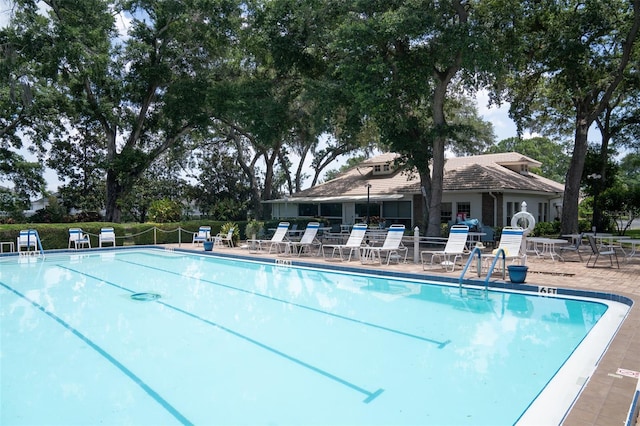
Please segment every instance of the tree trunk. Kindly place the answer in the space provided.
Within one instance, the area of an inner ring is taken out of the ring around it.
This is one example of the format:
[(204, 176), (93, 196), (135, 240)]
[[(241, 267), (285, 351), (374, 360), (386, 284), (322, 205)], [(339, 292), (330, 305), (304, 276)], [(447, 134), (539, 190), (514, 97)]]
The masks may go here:
[(578, 202), (580, 194), (580, 184), (583, 171), (588, 144), (587, 142), (588, 130), (591, 123), (581, 112), (583, 108), (577, 107), (578, 112), (576, 119), (575, 144), (569, 168), (566, 176), (562, 210), (561, 229), (561, 234), (571, 234), (578, 233), (579, 229), (578, 224)]
[(117, 202), (122, 194), (122, 189), (117, 180), (116, 172), (112, 170), (107, 170), (106, 191), (106, 212), (105, 219), (107, 222), (120, 223), (121, 219), (121, 210)]

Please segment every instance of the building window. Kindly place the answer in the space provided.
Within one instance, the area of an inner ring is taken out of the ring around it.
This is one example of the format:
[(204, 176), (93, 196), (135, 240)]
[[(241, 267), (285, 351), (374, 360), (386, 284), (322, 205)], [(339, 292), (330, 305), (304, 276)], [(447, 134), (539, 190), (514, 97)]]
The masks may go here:
[(342, 218), (342, 203), (324, 203), (320, 205), (320, 216), (328, 218)]
[(381, 171), (381, 166), (379, 165), (374, 165), (374, 173), (380, 173)]
[(411, 227), (412, 205), (410, 201), (395, 201), (391, 202), (383, 202), (383, 216), (386, 226), (393, 224), (403, 224), (408, 227)]
[(463, 220), (470, 218), (471, 208), (471, 203), (469, 202), (458, 202), (457, 205), (456, 218)]
[(452, 219), (453, 215), (452, 204), (451, 202), (441, 203), (441, 223), (449, 223)]
[(389, 172), (390, 170), (390, 165), (387, 163), (383, 165), (383, 171), (385, 172)]
[(314, 217), (318, 215), (318, 205), (316, 204), (301, 203), (299, 204), (298, 205), (298, 216)]
[(506, 223), (509, 227), (510, 226), (512, 217), (518, 212), (520, 211), (520, 202), (508, 202), (506, 203), (507, 211)]
[(548, 221), (549, 213), (549, 204), (547, 203), (538, 203), (538, 219), (537, 217), (538, 222), (546, 222)]
[[(366, 221), (367, 213), (367, 203), (359, 203), (355, 205), (355, 212), (356, 216), (362, 221)], [(380, 216), (380, 205), (377, 203), (369, 203), (369, 212), (370, 216)]]

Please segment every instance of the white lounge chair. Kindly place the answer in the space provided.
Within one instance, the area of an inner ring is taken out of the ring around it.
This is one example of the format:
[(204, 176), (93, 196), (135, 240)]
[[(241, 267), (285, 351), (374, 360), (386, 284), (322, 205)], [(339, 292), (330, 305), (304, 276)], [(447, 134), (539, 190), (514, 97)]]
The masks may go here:
[(217, 234), (214, 238), (214, 244), (217, 245), (221, 246), (225, 244), (227, 244), (230, 248), (234, 247), (233, 240), (233, 236), (234, 230), (235, 228), (231, 227), (226, 234), (220, 233)]
[[(325, 260), (330, 260), (335, 259), (336, 250), (338, 252), (341, 261), (344, 261), (344, 254), (349, 249), (347, 261), (351, 261), (351, 257), (354, 252), (359, 253), (367, 229), (367, 225), (363, 223), (364, 224), (355, 224), (352, 229), (346, 244), (326, 244), (322, 245), (323, 256)], [(327, 259), (327, 255), (325, 249), (332, 249), (331, 257)]]
[(200, 226), (198, 231), (197, 233), (193, 235), (193, 239), (192, 243), (195, 244), (202, 243), (206, 241), (209, 241), (211, 236), (211, 227), (209, 226)]
[(294, 253), (299, 256), (305, 252), (311, 253), (312, 248), (317, 246), (318, 250), (317, 254), (319, 254), (321, 248), (321, 244), (316, 237), (320, 226), (320, 222), (309, 222), (306, 227), (304, 233), (299, 241), (289, 241), (283, 243), (285, 255)]
[(89, 235), (85, 234), (81, 228), (69, 228), (69, 237), (68, 248), (70, 249), (73, 244), (74, 249), (76, 249), (84, 247), (91, 248), (91, 245)]
[(524, 229), (517, 227), (503, 227), (501, 235), (499, 245), (491, 254), (483, 255), (482, 256), (483, 261), (486, 268), (490, 266), (500, 249), (504, 250), (505, 260), (510, 260), (514, 263), (521, 260), (526, 252), (526, 246), (523, 250), (523, 241)]
[(290, 223), (288, 222), (280, 222), (274, 234), (270, 240), (257, 240), (251, 239), (247, 240), (248, 244), (253, 247), (257, 247), (257, 250), (260, 251), (264, 250), (266, 245), (269, 245), (269, 253), (271, 253), (274, 247), (277, 254), (280, 250), (280, 248), (286, 238)]
[(456, 261), (461, 258), (464, 253), (468, 237), (469, 227), (465, 225), (453, 225), (450, 230), (449, 236), (446, 244), (444, 250), (434, 251), (421, 251), (421, 261), (423, 270), (426, 270), (427, 259), (430, 257), (429, 264), (431, 268), (436, 257), (439, 261), (444, 269), (448, 271), (454, 271)]
[(32, 229), (27, 230), (21, 230), (17, 238), (16, 245), (18, 252), (29, 251), (38, 251), (38, 240), (37, 231)]
[(406, 260), (408, 249), (402, 245), (402, 240), (406, 226), (395, 224), (390, 226), (382, 246), (377, 247), (365, 246), (360, 249), (360, 255), (361, 263), (375, 263), (377, 258), (377, 263), (382, 264), (382, 257), (385, 256), (387, 266), (391, 259), (395, 258), (399, 261), (401, 257), (400, 253), (404, 251), (404, 263)]
[(114, 228), (110, 227), (104, 227), (103, 229), (102, 227), (99, 236), (99, 247), (103, 248), (103, 244), (106, 244), (111, 243), (114, 248), (116, 245), (116, 238)]

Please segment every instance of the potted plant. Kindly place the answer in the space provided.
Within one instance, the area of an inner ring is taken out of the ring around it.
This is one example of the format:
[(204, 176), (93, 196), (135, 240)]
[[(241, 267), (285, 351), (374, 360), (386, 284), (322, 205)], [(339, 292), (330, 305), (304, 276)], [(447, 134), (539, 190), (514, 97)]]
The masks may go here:
[(257, 235), (259, 235), (261, 230), (263, 229), (264, 223), (251, 219), (247, 224), (245, 228), (245, 233), (246, 237), (252, 240), (256, 239)]
[(528, 266), (524, 265), (508, 265), (507, 267), (509, 275), (510, 281), (513, 283), (524, 283), (526, 279), (528, 268)]

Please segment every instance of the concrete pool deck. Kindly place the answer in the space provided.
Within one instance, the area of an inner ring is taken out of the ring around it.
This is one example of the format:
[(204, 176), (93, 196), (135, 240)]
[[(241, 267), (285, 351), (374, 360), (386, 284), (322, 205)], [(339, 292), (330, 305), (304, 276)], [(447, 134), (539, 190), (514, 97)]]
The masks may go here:
[[(638, 383), (638, 378), (629, 376), (640, 370), (640, 285), (640, 257), (635, 257), (628, 261), (620, 254), (620, 269), (610, 267), (608, 257), (600, 258), (596, 268), (587, 268), (585, 263), (588, 256), (583, 253), (584, 262), (580, 262), (576, 254), (568, 254), (565, 262), (528, 256), (527, 261), (529, 268), (526, 283), (533, 285), (589, 290), (626, 296), (634, 301), (632, 308), (596, 369), (566, 418), (563, 424), (580, 426), (597, 425), (625, 425)], [(339, 264), (372, 272), (378, 269), (456, 278), (460, 277), (461, 269), (457, 267), (454, 272), (447, 272), (439, 267), (424, 272), (421, 265), (413, 263), (413, 258), (410, 251), (407, 263), (384, 265), (363, 265), (358, 261), (343, 262)], [(286, 257), (263, 253), (253, 254), (245, 248), (221, 248), (215, 247), (215, 251), (231, 255), (254, 256), (258, 259), (290, 259), (295, 262), (296, 257)], [(195, 246), (189, 243), (167, 245), (173, 248), (203, 252), (202, 246)], [(304, 256), (299, 260), (310, 263), (316, 263), (320, 266), (329, 264), (322, 257)], [(468, 272), (465, 277), (473, 279), (473, 274)], [(624, 374), (620, 374), (620, 369), (624, 370)]]

